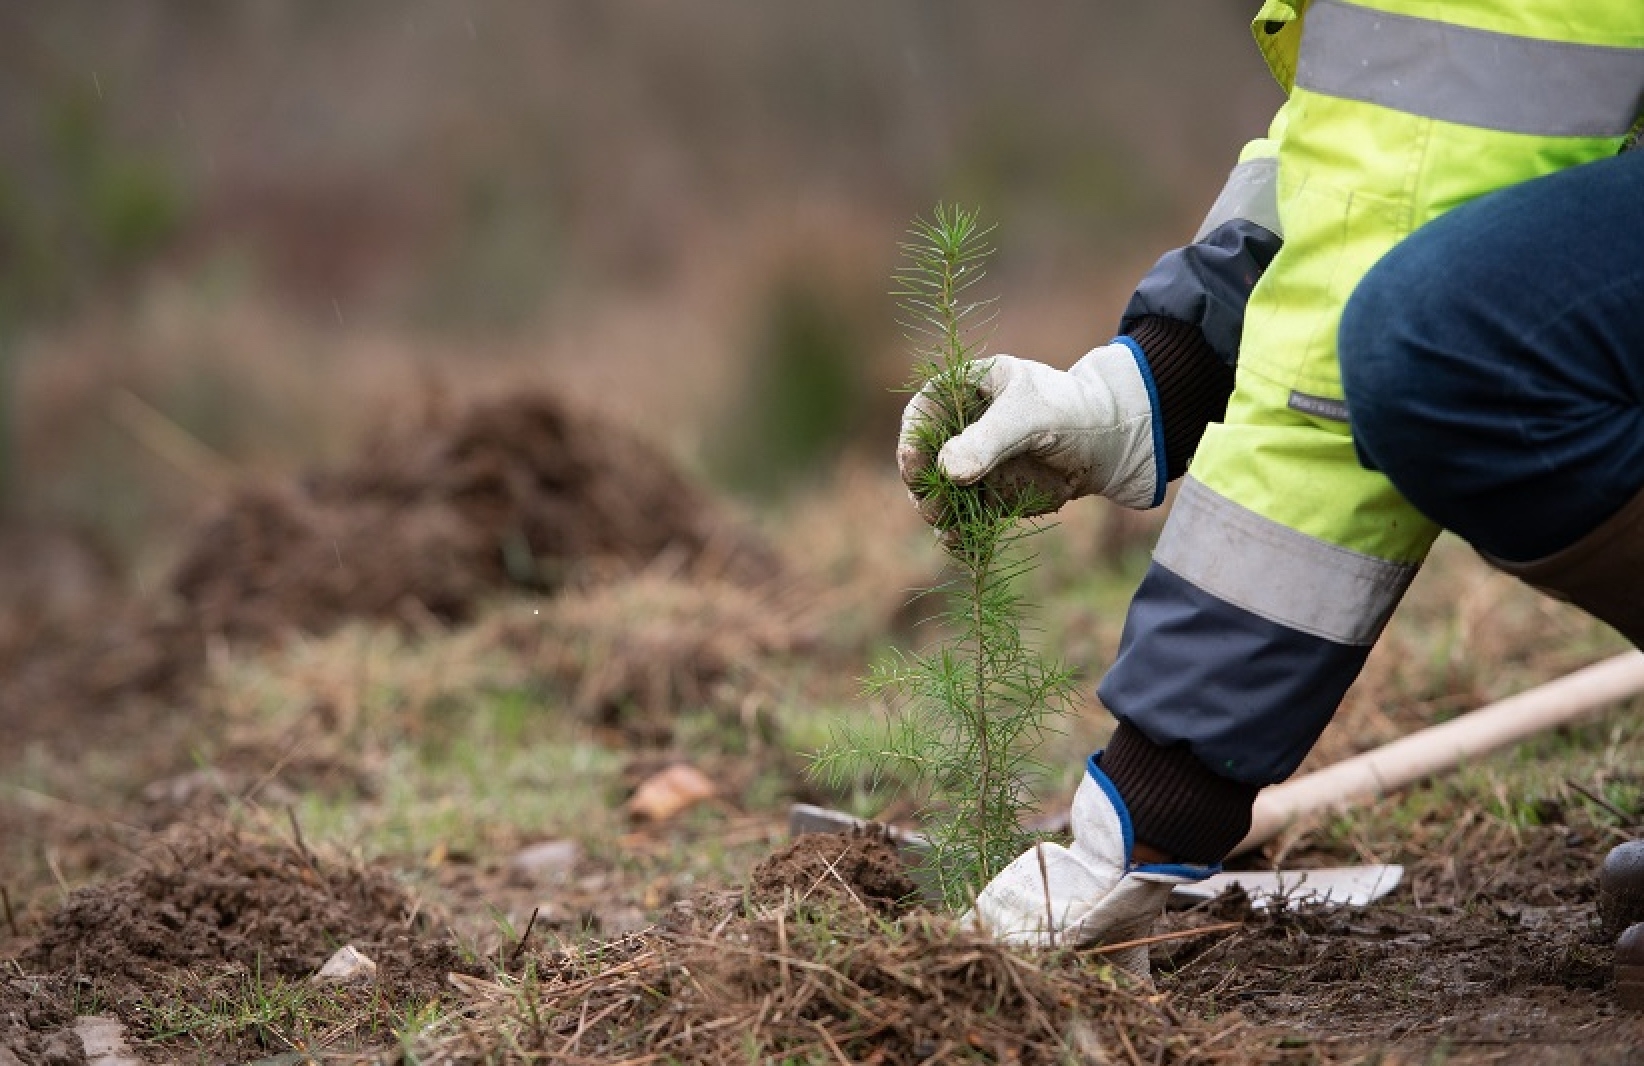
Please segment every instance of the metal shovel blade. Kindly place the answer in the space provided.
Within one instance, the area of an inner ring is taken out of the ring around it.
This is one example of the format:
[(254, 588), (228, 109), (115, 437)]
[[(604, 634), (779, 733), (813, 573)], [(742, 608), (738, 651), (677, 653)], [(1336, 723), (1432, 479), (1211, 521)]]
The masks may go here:
[[(1210, 900), (1233, 887), (1243, 888), (1254, 910), (1276, 907), (1292, 910), (1307, 907), (1361, 907), (1387, 896), (1401, 883), (1405, 869), (1401, 865), (1379, 864), (1290, 871), (1233, 871), (1220, 873), (1200, 882), (1175, 887), (1170, 898), (1171, 907), (1186, 908)], [(843, 812), (809, 804), (794, 804), (790, 810), (789, 829), (793, 837), (809, 833), (838, 833), (874, 826), (880, 828), (907, 858), (914, 861), (927, 844), (919, 832), (867, 822)]]
[(1190, 906), (1213, 899), (1231, 888), (1241, 888), (1248, 897), (1253, 909), (1260, 910), (1276, 907), (1289, 910), (1311, 907), (1363, 907), (1390, 894), (1402, 881), (1404, 869), (1401, 865), (1380, 864), (1287, 871), (1233, 871), (1220, 873), (1202, 881), (1176, 887), (1171, 894), (1171, 906)]
[(800, 803), (791, 805), (789, 821), (790, 835), (795, 837), (812, 833), (846, 833), (859, 829), (873, 828), (883, 830), (888, 838), (902, 851), (919, 851), (927, 845), (923, 835), (915, 831), (861, 819), (844, 812), (814, 805)]

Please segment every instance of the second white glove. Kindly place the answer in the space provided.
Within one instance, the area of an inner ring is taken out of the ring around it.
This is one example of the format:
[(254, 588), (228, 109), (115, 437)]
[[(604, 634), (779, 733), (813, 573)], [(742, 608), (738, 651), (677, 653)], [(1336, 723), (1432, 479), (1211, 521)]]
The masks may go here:
[[(1209, 876), (1215, 868), (1177, 864), (1134, 864), (1134, 842), (1123, 800), (1093, 759), (1073, 801), (1070, 820), (1074, 838), (1069, 848), (1047, 842), (1022, 853), (987, 884), (961, 922), (983, 928), (1000, 940), (1024, 945), (1077, 947), (1101, 943), (1119, 943), (1145, 938), (1164, 909), (1173, 887)], [(1115, 964), (1144, 981), (1148, 979), (1148, 948), (1140, 946), (1116, 953)]]

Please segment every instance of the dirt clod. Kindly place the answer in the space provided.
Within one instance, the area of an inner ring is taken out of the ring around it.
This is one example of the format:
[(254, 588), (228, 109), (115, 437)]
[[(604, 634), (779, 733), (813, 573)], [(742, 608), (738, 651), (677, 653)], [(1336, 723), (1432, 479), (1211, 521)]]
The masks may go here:
[(786, 892), (799, 899), (823, 899), (842, 903), (855, 898), (883, 913), (905, 913), (918, 890), (896, 848), (881, 834), (860, 830), (851, 834), (811, 834), (799, 837), (793, 843), (759, 863), (753, 871), (749, 883), (755, 900), (780, 901)]

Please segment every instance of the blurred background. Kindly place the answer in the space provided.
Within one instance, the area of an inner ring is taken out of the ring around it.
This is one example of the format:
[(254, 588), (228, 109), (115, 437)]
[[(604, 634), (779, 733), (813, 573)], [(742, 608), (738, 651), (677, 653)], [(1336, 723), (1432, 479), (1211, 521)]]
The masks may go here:
[[(418, 914), (418, 949), (480, 959), (536, 943), (632, 933), (700, 892), (737, 885), (786, 838), (795, 800), (909, 821), (919, 804), (874, 776), (819, 784), (808, 760), (839, 724), (882, 727), (889, 701), (858, 682), (874, 661), (941, 642), (942, 557), (898, 482), (892, 455), (911, 357), (888, 292), (908, 222), (943, 201), (976, 208), (997, 227), (988, 289), (1000, 302), (991, 348), (1065, 367), (1111, 337), (1134, 284), (1162, 253), (1190, 239), (1245, 141), (1262, 133), (1281, 98), (1250, 38), (1254, 0), (830, 0), (46, 0), (0, 3), (0, 967), (42, 980), (0, 982), (0, 1061), (101, 1003), (164, 1061), (249, 1062), (291, 1048), (411, 1046), (435, 1006), (372, 993), (371, 1006), (265, 1024), (264, 960), (294, 990), (343, 942), (378, 954), (388, 975)], [(1411, 1035), (1590, 1046), (1609, 970), (1562, 932), (1590, 927), (1596, 858), (1644, 816), (1644, 720), (1637, 703), (1351, 817), (1330, 816), (1288, 832), (1267, 858), (1293, 867), (1401, 860), (1426, 916), (1276, 926), (1174, 986), (1191, 1014), (1294, 1026), (1325, 1040)], [(1444, 537), (1306, 767), (1327, 764), (1617, 652), (1620, 638), (1574, 609), (1536, 595)], [(1060, 811), (1112, 725), (1094, 697), (1161, 518), (1090, 500), (1061, 511), (1023, 582), (1030, 642), (1078, 674), (1078, 697), (1046, 741), (1030, 804)], [(240, 893), (246, 871), (273, 884), (266, 897), (331, 922), (333, 896), (293, 895), (297, 855), (377, 862), (415, 895), (320, 927)], [(1477, 973), (1511, 975), (1527, 998), (1480, 995)], [(236, 954), (217, 950), (226, 915), (248, 930)], [(429, 962), (433, 993), (457, 1003), (444, 963)], [(184, 898), (200, 930), (174, 934)]]
[(1243, 141), (1260, 133), (1280, 97), (1248, 38), (1248, 4), (1219, 0), (1162, 5), (1063, 0), (1007, 5), (969, 0), (842, 0), (826, 4), (643, 0), (160, 3), (61, 1), (0, 7), (0, 508), (8, 531), (71, 530), (119, 573), (161, 574), (173, 536), (230, 479), (333, 464), (404, 413), (474, 389), (545, 383), (643, 430), (699, 475), (757, 505), (783, 504), (852, 453), (887, 465), (908, 360), (886, 293), (906, 220), (944, 199), (978, 207), (998, 226), (992, 288), (1003, 298), (996, 347), (1065, 366), (1110, 335), (1131, 285), (1161, 252), (1189, 238)]

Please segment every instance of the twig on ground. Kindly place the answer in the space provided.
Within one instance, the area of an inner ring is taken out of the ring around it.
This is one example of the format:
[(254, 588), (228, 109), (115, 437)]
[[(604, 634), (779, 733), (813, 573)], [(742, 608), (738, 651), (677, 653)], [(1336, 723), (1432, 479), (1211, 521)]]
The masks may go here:
[(824, 1026), (820, 1022), (812, 1021), (812, 1025), (817, 1031), (823, 1040), (842, 1066), (852, 1066), (851, 1062), (845, 1055), (842, 1050)]
[(508, 964), (510, 968), (517, 963), (527, 944), (539, 916), (540, 906), (533, 908), (526, 928), (520, 937), (518, 942), (510, 954)]
[(791, 976), (788, 960), (789, 949), (785, 923), (785, 907), (777, 911), (776, 918), (777, 937), (779, 949), (779, 966), (783, 985), (786, 989), (791, 984)]
[(289, 823), (293, 833), (296, 848), (306, 864), (312, 869), (314, 865), (312, 856), (306, 844), (293, 806), (287, 805), (286, 811)]
[(1614, 816), (1624, 826), (1632, 824), (1633, 819), (1601, 795), (1591, 790), (1572, 779), (1566, 779), (1565, 784), (1570, 788)]
[(70, 889), (60, 867), (55, 849), (48, 846), (45, 850), (45, 857), (49, 871), (51, 872), (56, 883), (63, 901), (66, 902), (70, 893)]
[[(241, 803), (254, 804), (256, 795), (278, 776), (308, 741), (308, 733), (298, 733), (284, 752), (265, 773), (241, 793), (238, 798)], [(299, 716), (290, 729), (295, 733), (299, 728), (308, 724), (308, 720), (315, 714), (311, 708)]]
[(832, 875), (845, 889), (849, 895), (863, 910), (871, 913), (870, 909), (846, 880), (837, 870), (837, 865), (848, 851), (826, 865), (827, 873)]
[(134, 833), (144, 838), (150, 836), (152, 831), (117, 819), (97, 809), (30, 788), (9, 782), (0, 782), (6, 787), (22, 795), (26, 800), (43, 801), (49, 805), (80, 813), (95, 822), (101, 823)]
[(233, 464), (211, 449), (173, 420), (127, 389), (119, 389), (111, 399), (108, 408), (109, 417), (145, 447), (196, 482), (200, 487), (214, 494), (226, 493), (238, 480), (238, 472)]
[(1090, 954), (1108, 954), (1132, 948), (1239, 929), (1243, 927), (1242, 922), (1228, 922), (1221, 924), (1163, 934), (1112, 944), (1101, 945), (1088, 950)]
[(1121, 1041), (1133, 1066), (1143, 1066), (1142, 1060), (1122, 1027), (1115, 1030)]
[(586, 1028), (589, 1003), (589, 999), (584, 998), (582, 1002), (578, 1026), (573, 1035), (561, 1048), (561, 1054), (567, 1054), (574, 1050)]
[(8, 890), (4, 884), (0, 884), (0, 903), (3, 903), (5, 917), (11, 932), (14, 937), (21, 935), (16, 922)]

